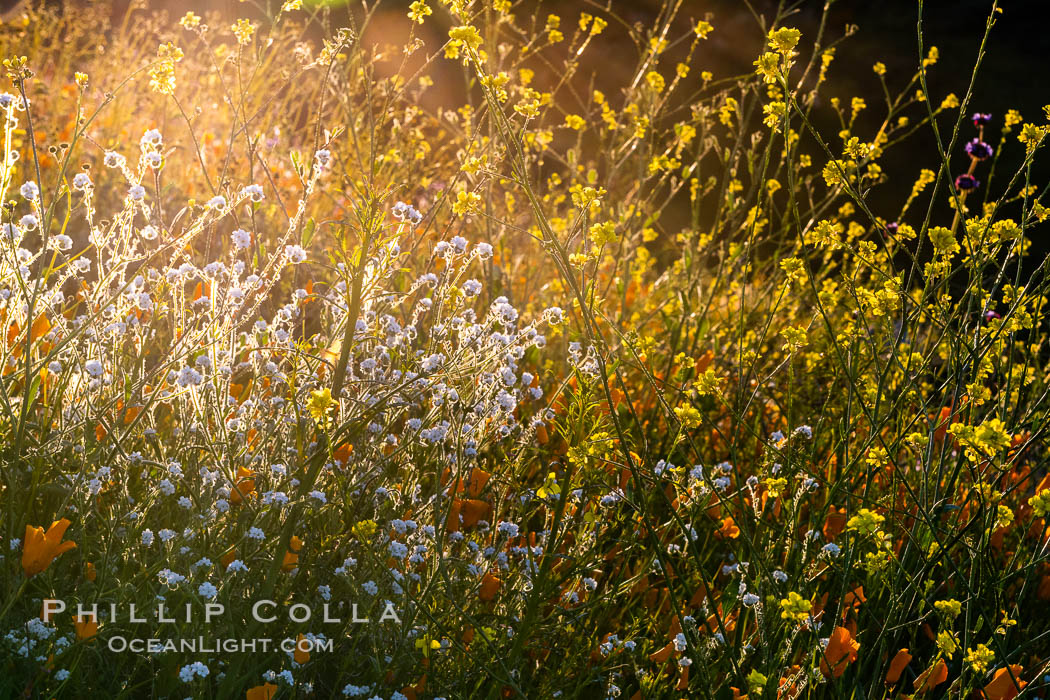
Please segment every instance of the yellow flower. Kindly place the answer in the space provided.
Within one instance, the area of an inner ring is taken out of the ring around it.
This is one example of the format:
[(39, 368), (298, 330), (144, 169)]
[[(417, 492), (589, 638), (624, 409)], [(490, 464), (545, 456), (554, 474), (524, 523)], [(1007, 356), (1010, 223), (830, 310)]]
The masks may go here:
[(585, 119), (579, 115), (575, 114), (570, 114), (565, 117), (565, 125), (569, 128), (573, 129), (577, 131), (583, 129), (586, 124)]
[(952, 632), (947, 630), (944, 630), (938, 633), (936, 640), (937, 647), (939, 651), (949, 658), (953, 657), (959, 646), (958, 640)]
[(409, 19), (419, 24), (423, 24), (425, 17), (432, 14), (431, 8), (426, 4), (425, 0), (416, 0), (411, 3), (408, 15)]
[(356, 523), (351, 529), (353, 536), (364, 541), (369, 541), (373, 536), (378, 528), (377, 523), (373, 520), (363, 520)]
[(767, 52), (763, 54), (753, 63), (756, 67), (756, 72), (763, 77), (765, 83), (775, 83), (780, 72), (780, 56), (774, 52)]
[(201, 17), (190, 10), (179, 21), (180, 26), (186, 29), (194, 29), (200, 25)]
[(970, 664), (974, 671), (979, 674), (983, 674), (994, 660), (995, 656), (993, 651), (983, 644), (978, 644), (976, 649), (968, 649), (965, 659), (968, 664)]
[(231, 26), (231, 30), (234, 34), (237, 40), (238, 44), (243, 45), (250, 43), (257, 27), (246, 19), (239, 19), (235, 24)]
[(315, 421), (320, 422), (324, 420), (334, 403), (330, 387), (325, 389), (312, 391), (307, 404), (308, 411)]
[(785, 54), (791, 52), (797, 45), (801, 36), (800, 30), (793, 28), (781, 27), (781, 28), (770, 31), (768, 45), (772, 48)]
[(451, 28), (448, 34), (450, 38), (475, 51), (479, 48), (482, 42), (482, 38), (475, 27), (468, 25), (463, 25)]
[(885, 519), (885, 517), (866, 508), (862, 508), (858, 513), (847, 521), (847, 528), (851, 531), (856, 532), (862, 536), (874, 534)]
[(702, 422), (702, 416), (700, 412), (692, 406), (684, 403), (673, 410), (681, 423), (683, 428), (688, 429), (692, 429), (700, 426)]
[(41, 527), (26, 525), (23, 547), (22, 566), (26, 576), (31, 577), (47, 569), (58, 556), (76, 547), (76, 543), (72, 541), (62, 541), (65, 531), (71, 523), (68, 519), (63, 518), (52, 523), (46, 533)]
[(1032, 506), (1034, 513), (1036, 517), (1046, 517), (1050, 510), (1050, 489), (1044, 489), (1029, 499), (1028, 504)]
[(701, 21), (697, 22), (693, 29), (696, 36), (702, 39), (706, 39), (708, 35), (713, 29), (713, 25), (706, 21)]
[(456, 201), (453, 204), (453, 214), (458, 215), (468, 214), (477, 210), (481, 202), (481, 196), (475, 192), (470, 192), (460, 191), (457, 195)]
[(658, 93), (663, 91), (665, 87), (665, 80), (661, 74), (655, 71), (649, 71), (646, 76), (646, 82), (653, 91)]
[(803, 598), (797, 592), (790, 592), (787, 598), (781, 600), (779, 603), (781, 610), (781, 618), (800, 623), (804, 622), (808, 619), (811, 609), (811, 602)]
[(954, 620), (961, 612), (961, 603), (957, 600), (951, 599), (940, 601), (935, 601), (934, 606), (937, 611), (951, 620)]

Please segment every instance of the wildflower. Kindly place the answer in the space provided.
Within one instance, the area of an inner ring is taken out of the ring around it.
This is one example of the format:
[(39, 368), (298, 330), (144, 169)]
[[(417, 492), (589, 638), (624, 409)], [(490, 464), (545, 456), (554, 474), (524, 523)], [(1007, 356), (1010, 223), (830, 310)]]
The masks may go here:
[(475, 27), (468, 25), (464, 25), (451, 28), (448, 33), (449, 38), (467, 47), (472, 51), (477, 51), (482, 42), (482, 38)]
[(65, 532), (71, 523), (68, 519), (64, 518), (53, 522), (46, 532), (40, 527), (26, 525), (23, 543), (22, 566), (24, 572), (27, 577), (33, 576), (47, 569), (58, 556), (76, 547), (76, 543), (72, 541), (62, 541)]
[(202, 18), (191, 11), (189, 11), (179, 20), (179, 24), (185, 29), (189, 30), (197, 28), (200, 24)]
[(198, 594), (207, 599), (214, 599), (217, 595), (217, 588), (212, 583), (205, 581), (198, 588)]
[(874, 534), (885, 520), (884, 516), (878, 514), (866, 508), (862, 508), (858, 513), (847, 521), (847, 529), (857, 533), (861, 536), (865, 536)]
[(782, 27), (769, 32), (768, 43), (769, 47), (785, 54), (791, 53), (793, 49), (797, 46), (801, 36), (800, 30), (793, 28)]
[(249, 688), (246, 692), (246, 700), (271, 700), (276, 694), (278, 690), (278, 686), (271, 683), (265, 683), (262, 685)]
[(987, 125), (990, 123), (992, 116), (990, 113), (983, 113), (977, 112), (972, 115), (972, 119), (974, 126), (979, 128)]
[(85, 173), (81, 172), (76, 174), (73, 179), (73, 188), (79, 191), (86, 191), (92, 187), (92, 183), (89, 176)]
[(983, 160), (993, 155), (993, 150), (991, 146), (978, 138), (975, 138), (966, 144), (965, 149), (967, 153), (977, 160)]
[(967, 649), (965, 660), (977, 674), (983, 674), (995, 658), (995, 654), (990, 648), (983, 644), (978, 644), (975, 649)]
[(457, 193), (456, 201), (453, 204), (453, 213), (456, 215), (464, 215), (476, 212), (481, 202), (481, 196), (475, 192), (469, 192), (461, 191)]
[(766, 52), (753, 62), (756, 68), (756, 72), (762, 77), (765, 83), (770, 84), (775, 84), (780, 74), (780, 55), (774, 52)]
[(31, 181), (26, 181), (21, 187), (19, 191), (23, 198), (32, 201), (39, 199), (39, 189), (35, 182)]
[(1050, 512), (1050, 489), (1044, 489), (1028, 499), (1028, 504), (1031, 506), (1036, 517), (1046, 517)]
[(231, 239), (234, 245), (237, 249), (244, 249), (250, 246), (251, 242), (251, 234), (247, 231), (243, 229), (235, 229), (231, 235)]
[(908, 649), (904, 648), (899, 650), (890, 662), (889, 668), (885, 676), (884, 681), (887, 685), (892, 685), (898, 682), (903, 671), (913, 658)]
[(835, 628), (830, 637), (821, 657), (821, 672), (827, 677), (836, 678), (840, 677), (848, 665), (857, 660), (860, 643), (855, 641), (849, 630), (841, 626)]
[(307, 258), (307, 253), (300, 245), (286, 245), (284, 251), (285, 255), (292, 264), (299, 264), (305, 262)]
[(415, 0), (410, 6), (408, 16), (410, 20), (419, 24), (423, 24), (425, 17), (432, 14), (431, 8), (426, 4), (425, 0)]
[(799, 623), (805, 622), (809, 617), (812, 606), (810, 602), (795, 592), (789, 592), (788, 597), (781, 600), (779, 604), (781, 608), (781, 618), (787, 620)]
[(235, 24), (231, 26), (231, 30), (235, 36), (239, 45), (246, 45), (250, 43), (257, 27), (248, 20), (243, 18), (238, 20)]
[(955, 180), (955, 186), (959, 191), (964, 192), (976, 189), (981, 183), (973, 176), (969, 174), (960, 174)]
[(185, 683), (191, 683), (195, 677), (203, 678), (209, 676), (209, 669), (202, 662), (194, 662), (183, 667), (179, 673), (179, 678)]
[(256, 203), (261, 202), (264, 196), (263, 190), (261, 186), (256, 184), (246, 185), (242, 190), (241, 194)]
[(151, 89), (161, 94), (174, 95), (176, 83), (175, 64), (182, 60), (183, 56), (182, 50), (170, 42), (158, 46), (156, 63), (149, 70)]
[(334, 400), (331, 393), (331, 389), (327, 387), (321, 390), (315, 390), (311, 392), (307, 407), (310, 414), (316, 421), (321, 422), (325, 419), (334, 404)]
[(1019, 665), (1009, 665), (1009, 667), (1003, 667), (996, 670), (990, 682), (983, 687), (983, 696), (989, 700), (1011, 700), (1026, 687), (1027, 683), (1019, 679), (1024, 669)]

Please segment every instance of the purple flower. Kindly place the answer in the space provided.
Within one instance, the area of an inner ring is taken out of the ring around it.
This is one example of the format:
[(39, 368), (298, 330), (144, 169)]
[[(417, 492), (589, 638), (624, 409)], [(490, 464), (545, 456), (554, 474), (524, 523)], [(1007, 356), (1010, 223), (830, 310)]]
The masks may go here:
[(993, 153), (991, 146), (977, 138), (975, 138), (966, 144), (965, 149), (967, 153), (977, 160), (982, 160), (990, 157)]
[(985, 126), (989, 124), (992, 116), (990, 113), (983, 113), (977, 112), (973, 114), (972, 119), (975, 127), (980, 127)]
[(955, 183), (956, 188), (960, 191), (967, 191), (975, 189), (980, 185), (979, 181), (971, 175), (967, 174), (962, 174), (956, 178)]
[(891, 222), (886, 224), (886, 230), (891, 234), (896, 234), (898, 230), (899, 226), (898, 222)]
[(988, 310), (985, 314), (985, 321), (989, 321), (1001, 318), (1000, 314), (992, 310)]

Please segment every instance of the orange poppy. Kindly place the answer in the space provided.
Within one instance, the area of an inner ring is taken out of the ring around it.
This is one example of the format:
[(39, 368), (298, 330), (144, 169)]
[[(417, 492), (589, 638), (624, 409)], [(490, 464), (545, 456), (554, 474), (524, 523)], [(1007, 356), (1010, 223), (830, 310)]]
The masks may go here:
[(270, 700), (277, 694), (278, 686), (267, 682), (266, 684), (248, 689), (246, 692), (246, 700)]
[(890, 663), (889, 669), (886, 674), (884, 683), (892, 685), (898, 682), (903, 671), (913, 658), (908, 649), (904, 648), (899, 650)]
[(1027, 684), (1018, 677), (1023, 671), (1023, 667), (1019, 665), (1010, 665), (1009, 670), (1005, 667), (996, 670), (991, 681), (983, 687), (984, 696), (988, 700), (1012, 700)]
[(297, 637), (293, 654), (293, 660), (300, 665), (307, 663), (310, 659), (309, 644), (304, 644), (305, 637), (300, 633)]
[(927, 692), (933, 689), (947, 680), (948, 673), (947, 666), (943, 659), (940, 659), (932, 666), (921, 674), (913, 683), (916, 694)]
[(847, 666), (857, 660), (860, 643), (854, 640), (849, 630), (841, 626), (835, 628), (830, 637), (821, 660), (821, 672), (827, 677), (838, 678), (845, 670)]
[(501, 583), (500, 579), (488, 571), (482, 579), (479, 595), (480, 600), (485, 601), (491, 601), (497, 593)]
[(47, 569), (56, 557), (78, 546), (72, 541), (62, 541), (65, 531), (71, 523), (67, 518), (54, 521), (45, 534), (43, 528), (26, 525), (23, 549), (22, 566), (27, 578), (35, 575)]
[(295, 568), (298, 564), (299, 555), (298, 553), (302, 545), (301, 539), (293, 535), (290, 540), (289, 545), (289, 550), (285, 554), (282, 563), (282, 571), (288, 572)]
[(73, 618), (76, 635), (79, 640), (86, 640), (96, 636), (99, 626), (97, 621), (88, 616), (82, 617), (76, 616)]

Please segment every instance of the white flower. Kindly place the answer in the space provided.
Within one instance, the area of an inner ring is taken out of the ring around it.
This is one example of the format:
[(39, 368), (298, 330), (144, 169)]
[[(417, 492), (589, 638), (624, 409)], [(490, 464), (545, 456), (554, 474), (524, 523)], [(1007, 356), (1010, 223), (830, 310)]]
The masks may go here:
[(39, 196), (39, 189), (36, 183), (32, 181), (27, 181), (20, 187), (20, 193), (26, 200), (36, 200)]
[(189, 683), (193, 681), (195, 677), (199, 677), (203, 678), (209, 676), (209, 668), (200, 662), (195, 662), (185, 666), (180, 670), (179, 675), (180, 679), (185, 683)]
[(244, 249), (250, 246), (251, 242), (251, 234), (247, 231), (243, 229), (235, 229), (230, 236), (236, 249)]
[(74, 175), (73, 182), (74, 189), (81, 191), (86, 191), (92, 187), (92, 183), (87, 173), (81, 172)]
[(500, 521), (496, 529), (502, 534), (510, 538), (518, 537), (519, 532), (519, 526), (513, 523), (504, 521)]
[(219, 210), (225, 209), (227, 203), (225, 197), (218, 195), (210, 199), (206, 204), (207, 207), (212, 209)]
[(111, 151), (106, 151), (104, 158), (104, 163), (106, 167), (115, 168), (123, 168), (127, 160), (121, 154)]
[(67, 251), (71, 249), (73, 244), (72, 238), (64, 234), (59, 234), (50, 238), (48, 242), (48, 247), (55, 250), (62, 251)]
[(262, 187), (256, 184), (252, 184), (242, 188), (242, 194), (254, 202), (261, 202), (264, 196)]
[(294, 264), (299, 264), (303, 262), (307, 259), (307, 253), (300, 245), (287, 245), (284, 250), (286, 257)]
[(84, 368), (91, 377), (98, 378), (102, 376), (104, 370), (101, 362), (97, 360), (90, 360), (84, 364)]
[(141, 185), (135, 185), (129, 189), (128, 196), (134, 201), (140, 201), (144, 198), (146, 193), (145, 188)]

